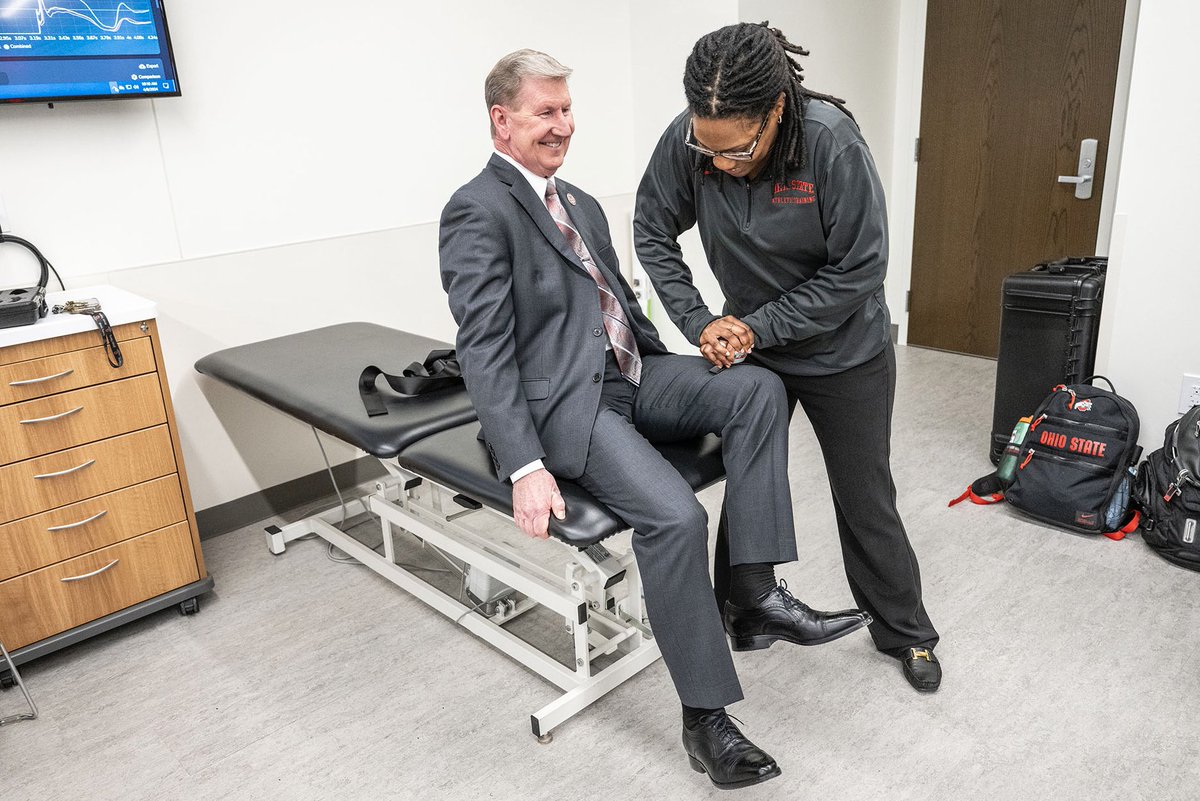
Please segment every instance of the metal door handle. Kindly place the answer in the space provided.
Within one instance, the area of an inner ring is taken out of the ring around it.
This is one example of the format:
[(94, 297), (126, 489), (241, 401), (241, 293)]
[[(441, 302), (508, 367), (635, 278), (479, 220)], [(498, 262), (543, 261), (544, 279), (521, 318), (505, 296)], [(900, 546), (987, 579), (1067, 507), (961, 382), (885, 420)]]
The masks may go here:
[(1098, 140), (1089, 138), (1081, 141), (1077, 172), (1075, 176), (1061, 175), (1057, 177), (1058, 183), (1075, 185), (1075, 198), (1083, 200), (1090, 199), (1092, 195)]
[(97, 570), (82, 575), (71, 577), (67, 577), (60, 579), (61, 582), (66, 583), (84, 580), (95, 576), (105, 572), (119, 563), (119, 559), (115, 559), (107, 565)]

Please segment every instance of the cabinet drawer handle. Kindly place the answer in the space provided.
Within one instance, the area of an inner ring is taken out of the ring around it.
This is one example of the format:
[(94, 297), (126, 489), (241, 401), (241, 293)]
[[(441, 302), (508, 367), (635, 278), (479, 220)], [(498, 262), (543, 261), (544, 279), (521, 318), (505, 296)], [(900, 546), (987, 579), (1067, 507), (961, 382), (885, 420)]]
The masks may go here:
[(115, 559), (107, 565), (97, 570), (79, 576), (63, 578), (59, 580), (64, 583), (79, 581), (93, 577), (105, 572), (119, 563), (120, 559)]
[(46, 417), (18, 421), (22, 425), (27, 425), (52, 421), (64, 418), (83, 410), (83, 405), (62, 413)]
[(32, 477), (38, 480), (62, 476), (74, 473), (94, 464), (96, 459), (90, 459), (82, 464), (66, 470), (45, 474), (37, 474)]
[(8, 386), (13, 387), (17, 387), (31, 385), (45, 382), (69, 376), (75, 371), (71, 368), (57, 374), (38, 378), (9, 382)]
[(47, 529), (47, 531), (52, 532), (67, 530), (77, 528), (94, 521), (106, 515), (108, 510), (102, 510), (96, 514), (83, 520), (73, 523), (54, 526)]

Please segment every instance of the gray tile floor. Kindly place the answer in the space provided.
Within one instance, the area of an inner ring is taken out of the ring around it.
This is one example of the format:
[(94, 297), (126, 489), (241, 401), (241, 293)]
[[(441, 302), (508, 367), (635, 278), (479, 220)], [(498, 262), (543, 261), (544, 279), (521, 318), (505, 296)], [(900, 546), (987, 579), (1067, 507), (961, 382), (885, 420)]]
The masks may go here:
[[(677, 703), (664, 668), (657, 664), (560, 728), (551, 746), (539, 745), (529, 734), (528, 714), (553, 699), (556, 689), (365, 569), (329, 562), (322, 541), (295, 542), (278, 558), (267, 553), (258, 525), (205, 542), (206, 559), (218, 585), (192, 618), (167, 611), (25, 666), (22, 672), (41, 709), (41, 719), (0, 728), (0, 799), (565, 799), (596, 797), (679, 799), (726, 797), (689, 769), (680, 749)], [(918, 695), (902, 680), (896, 663), (876, 653), (863, 633), (818, 648), (777, 647), (735, 656), (749, 698), (735, 708), (750, 736), (780, 760), (782, 778), (741, 792), (745, 798), (904, 799), (1192, 799), (1200, 797), (1200, 576), (1162, 562), (1135, 536), (1118, 543), (1051, 530), (1003, 508), (945, 507), (967, 481), (987, 471), (993, 362), (902, 347), (893, 451), (901, 508), (922, 566), (927, 605), (942, 634), (943, 688), (933, 696)], [(793, 422), (792, 481), (803, 561), (779, 570), (800, 597), (826, 609), (849, 605), (821, 461), (806, 423)], [(18, 711), (20, 698), (12, 691), (0, 694), (0, 715)], [(702, 498), (715, 511), (720, 491), (710, 488)]]

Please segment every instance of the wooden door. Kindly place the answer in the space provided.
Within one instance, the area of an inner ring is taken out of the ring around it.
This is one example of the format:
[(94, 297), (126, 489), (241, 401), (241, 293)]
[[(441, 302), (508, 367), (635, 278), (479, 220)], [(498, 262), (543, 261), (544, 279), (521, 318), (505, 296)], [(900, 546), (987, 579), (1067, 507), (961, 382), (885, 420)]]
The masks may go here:
[[(928, 0), (908, 343), (995, 358), (998, 348), (1002, 279), (1039, 262), (1068, 255), (1093, 255), (1095, 251), (1125, 2), (1113, 0)], [(1074, 186), (1057, 182), (1057, 176), (1077, 174), (1081, 139), (1099, 139), (1092, 198), (1076, 200)]]

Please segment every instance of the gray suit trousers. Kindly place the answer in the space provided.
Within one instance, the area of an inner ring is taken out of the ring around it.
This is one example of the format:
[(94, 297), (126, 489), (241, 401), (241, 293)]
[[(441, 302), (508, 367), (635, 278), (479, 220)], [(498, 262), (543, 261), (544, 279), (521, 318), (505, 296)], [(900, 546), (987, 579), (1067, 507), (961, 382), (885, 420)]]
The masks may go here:
[(686, 439), (711, 432), (722, 436), (731, 558), (733, 564), (756, 562), (776, 563), (796, 560), (795, 536), (787, 474), (787, 398), (782, 384), (772, 372), (743, 364), (712, 376), (709, 362), (699, 357), (664, 355), (644, 357), (641, 385), (637, 389), (621, 378), (610, 352), (600, 413), (593, 429), (584, 474), (576, 480), (634, 528), (633, 547), (643, 579), (646, 604), (653, 631), (683, 705), (716, 709), (743, 698), (709, 577), (708, 517), (689, 486), (650, 443)]

